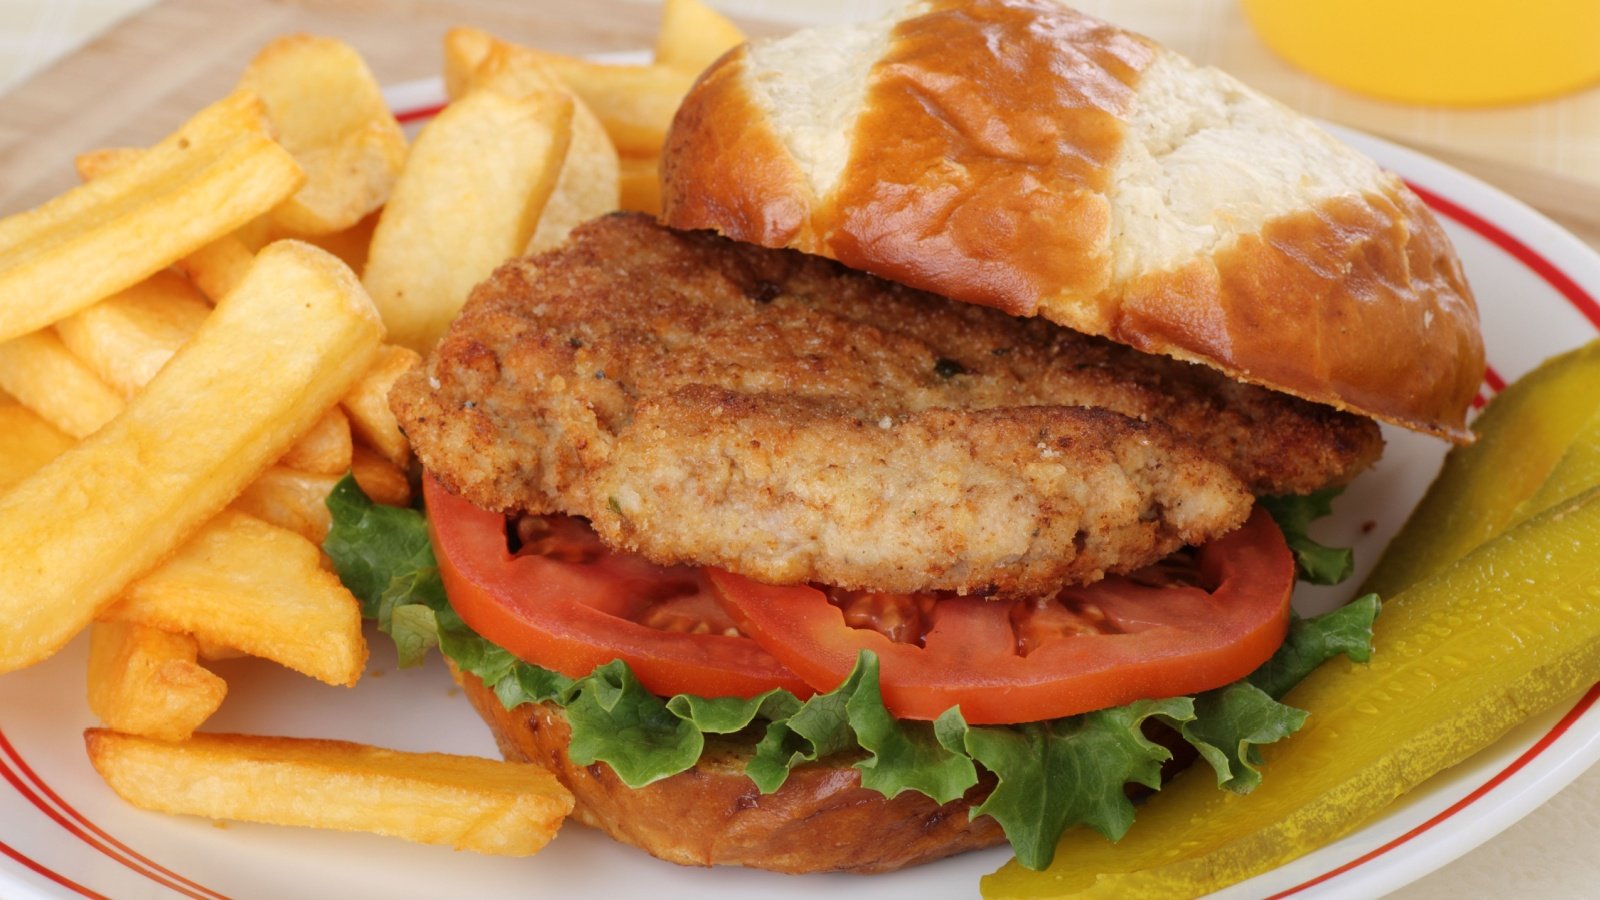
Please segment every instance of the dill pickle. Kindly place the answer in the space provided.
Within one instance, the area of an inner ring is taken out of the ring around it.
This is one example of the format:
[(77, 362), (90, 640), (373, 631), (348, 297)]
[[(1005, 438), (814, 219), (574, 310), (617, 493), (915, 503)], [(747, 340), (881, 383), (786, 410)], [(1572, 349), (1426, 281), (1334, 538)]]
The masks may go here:
[[(1580, 432), (1600, 410), (1600, 340), (1546, 361), (1498, 395), (1471, 426), (1479, 439), (1471, 446), (1453, 448), (1429, 490), (1385, 552), (1359, 592), (1376, 592), (1387, 598), (1445, 567), (1500, 532), (1518, 518), (1518, 509), (1541, 488)], [(1537, 509), (1523, 509), (1523, 518)]]
[(1516, 524), (1556, 504), (1576, 496), (1590, 487), (1600, 484), (1600, 413), (1592, 416), (1568, 447), (1566, 451), (1536, 492), (1515, 509), (1510, 524)]
[(1341, 837), (1434, 773), (1464, 760), (1517, 724), (1600, 680), (1600, 540), (1600, 487), (1530, 518), (1392, 598), (1375, 624), (1373, 661), (1362, 666), (1340, 659), (1325, 664), (1285, 697), (1285, 702), (1311, 712), (1305, 728), (1288, 740), (1262, 748), (1268, 778), (1247, 797), (1217, 790), (1206, 772), (1188, 771), (1148, 801), (1131, 832), (1116, 846), (1082, 830), (1066, 835), (1049, 870), (1031, 873), (1012, 862), (982, 882), (986, 898), (1198, 896), (1263, 872)]

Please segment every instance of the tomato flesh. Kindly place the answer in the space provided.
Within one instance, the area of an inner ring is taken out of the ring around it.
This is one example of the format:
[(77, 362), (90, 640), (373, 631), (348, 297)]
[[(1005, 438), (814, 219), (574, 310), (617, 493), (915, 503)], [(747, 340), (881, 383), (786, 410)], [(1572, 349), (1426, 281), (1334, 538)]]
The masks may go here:
[(901, 718), (932, 719), (954, 705), (974, 724), (1012, 723), (1061, 717), (1150, 698), (1189, 694), (1224, 685), (1249, 674), (1274, 653), (1286, 633), (1295, 574), (1293, 558), (1271, 516), (1259, 508), (1243, 527), (1175, 562), (1035, 600), (997, 601), (975, 597), (884, 595), (829, 591), (806, 585), (767, 586), (727, 572), (710, 571), (710, 582), (739, 627), (818, 691), (832, 690), (848, 675), (860, 650), (871, 649), (879, 657), (882, 694), (889, 710)]
[(706, 697), (749, 697), (780, 686), (804, 698), (813, 692), (806, 683), (748, 637), (740, 633), (711, 592), (705, 570), (657, 566), (637, 556), (608, 551), (582, 520), (559, 516), (515, 519), (512, 531), (520, 546), (514, 553), (508, 540), (507, 518), (455, 497), (429, 475), (424, 482), (430, 530), (444, 585), (453, 608), (474, 631), (526, 661), (578, 678), (617, 658), (626, 662), (649, 691), (665, 696), (684, 692)]

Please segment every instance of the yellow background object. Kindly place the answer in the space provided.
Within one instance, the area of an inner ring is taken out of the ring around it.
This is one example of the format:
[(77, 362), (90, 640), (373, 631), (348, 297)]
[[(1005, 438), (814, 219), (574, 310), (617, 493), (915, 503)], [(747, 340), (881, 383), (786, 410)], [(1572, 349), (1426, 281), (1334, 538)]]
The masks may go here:
[(1307, 71), (1343, 87), (1385, 99), (1449, 105), (1485, 105), (1525, 101), (1562, 93), (1600, 80), (1600, 3), (1593, 0), (1532, 0), (1526, 3), (1486, 0), (1240, 0), (1247, 17), (1269, 47)]

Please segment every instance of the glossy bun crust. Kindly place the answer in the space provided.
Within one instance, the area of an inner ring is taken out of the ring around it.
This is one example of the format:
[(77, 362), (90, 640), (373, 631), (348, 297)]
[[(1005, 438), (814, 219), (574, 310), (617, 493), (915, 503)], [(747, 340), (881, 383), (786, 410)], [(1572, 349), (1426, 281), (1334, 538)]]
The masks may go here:
[(1211, 365), (1238, 379), (1457, 441), (1471, 440), (1464, 419), (1484, 371), (1476, 306), (1449, 241), (1427, 208), (1403, 182), (1287, 109), (1213, 69), (1198, 67), (1144, 38), (1045, 0), (923, 0), (880, 22), (814, 30), (738, 48), (703, 75), (680, 109), (663, 154), (663, 222), (676, 228), (714, 230), (738, 240), (818, 254), (916, 288), (1026, 316), (1035, 315), (1148, 352)]
[(570, 731), (560, 708), (545, 704), (527, 704), (508, 711), (476, 677), (457, 674), (470, 701), (491, 728), (505, 758), (545, 765), (576, 797), (575, 819), (667, 861), (693, 866), (736, 865), (788, 873), (845, 872), (866, 874), (886, 872), (1005, 842), (999, 826), (987, 816), (969, 822), (967, 811), (992, 789), (992, 780), (983, 781), (960, 800), (942, 805), (911, 791), (890, 799), (860, 786), (859, 774), (847, 761), (798, 767), (779, 791), (763, 795), (743, 773), (743, 762), (754, 748), (750, 742), (708, 736), (706, 751), (694, 769), (638, 789), (627, 788), (606, 764), (575, 765), (566, 754)]

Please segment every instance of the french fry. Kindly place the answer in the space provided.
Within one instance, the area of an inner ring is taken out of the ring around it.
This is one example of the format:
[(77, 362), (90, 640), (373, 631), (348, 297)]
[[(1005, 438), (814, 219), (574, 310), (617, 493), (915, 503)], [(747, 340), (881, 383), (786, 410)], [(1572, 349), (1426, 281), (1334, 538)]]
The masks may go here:
[[(130, 398), (145, 385), (186, 341), (192, 338), (211, 311), (182, 277), (165, 271), (57, 323), (55, 330), (64, 346), (124, 398)], [(340, 474), (350, 469), (351, 437), (347, 418), (335, 406), (324, 413), (321, 419), (284, 454), (282, 464), (315, 473)], [(41, 408), (90, 409), (97, 387), (76, 375), (76, 367), (50, 353), (42, 360), (36, 358), (28, 370), (44, 377), (45, 384), (77, 402), (75, 407), (64, 401), (52, 404), (41, 401)], [(0, 349), (0, 380), (4, 380), (4, 352)]]
[(625, 156), (649, 157), (659, 155), (667, 131), (682, 99), (698, 74), (662, 65), (608, 65), (578, 58), (531, 50), (548, 69), (595, 113), (602, 123), (619, 153)]
[(17, 337), (0, 344), (0, 387), (60, 430), (79, 439), (94, 433), (120, 413), (125, 405), (123, 399), (95, 375), (89, 367), (69, 351), (53, 330), (47, 329)]
[(343, 42), (324, 37), (293, 35), (272, 41), (250, 62), (239, 85), (261, 96), (280, 141), (306, 172), (306, 181), (296, 193), (271, 211), (272, 222), (286, 235), (320, 236), (350, 228), (385, 203), (405, 160), (406, 142), (401, 127), (385, 104), (380, 87), (360, 55)]
[(197, 664), (197, 644), (193, 638), (138, 625), (121, 623), (97, 623), (92, 627), (88, 672), (88, 701), (91, 710), (101, 721), (117, 731), (167, 740), (184, 740), (219, 707), (227, 691), (224, 680)]
[(342, 407), (348, 415), (353, 433), (364, 443), (395, 465), (404, 468), (410, 463), (409, 443), (388, 403), (388, 393), (400, 376), (421, 363), (421, 358), (416, 352), (405, 347), (386, 345), (379, 353), (374, 364), (341, 401)]
[(65, 347), (86, 364), (108, 386), (125, 399), (133, 397), (199, 328), (212, 309), (195, 288), (180, 276), (169, 271), (159, 273), (57, 323), (55, 329)]
[(659, 157), (642, 158), (624, 157), (620, 161), (620, 208), (659, 215), (661, 207), (660, 180), (659, 175), (660, 161)]
[(699, 0), (665, 0), (654, 53), (655, 63), (697, 75), (728, 50), (747, 40), (742, 31), (728, 19)]
[(0, 400), (0, 492), (31, 474), (72, 446), (73, 440), (32, 411), (9, 398)]
[[(249, 266), (255, 252), (271, 240), (265, 226), (266, 217), (262, 216), (206, 244), (174, 263), (208, 301), (215, 303), (237, 284)], [(91, 181), (127, 165), (147, 152), (144, 148), (118, 147), (89, 151), (78, 155), (75, 162), (80, 177), (85, 181)]]
[(380, 215), (380, 210), (369, 214), (350, 227), (333, 233), (309, 237), (307, 241), (328, 251), (341, 259), (358, 275), (364, 272), (372, 238)]
[[(558, 179), (525, 252), (539, 252), (561, 244), (574, 226), (619, 207), (619, 182), (617, 152), (598, 117), (579, 99), (574, 105), (571, 142)], [(447, 33), (445, 40), (445, 78), (449, 97), (459, 97), (476, 85), (495, 85), (517, 80), (528, 85), (564, 90), (533, 53), (525, 48), (498, 40), (477, 29), (458, 27)]]
[(570, 141), (573, 102), (564, 94), (548, 90), (517, 96), (486, 88), (472, 91), (447, 107), (421, 131), (375, 232), (364, 281), (395, 342), (423, 351), (431, 347), (463, 304), (470, 289), (507, 258), (520, 252), (527, 244), (555, 184)]
[(197, 644), (199, 659), (207, 661), (215, 661), (242, 658), (247, 655), (242, 651), (203, 639), (198, 636), (193, 636)]
[(549, 841), (572, 808), (573, 798), (548, 771), (537, 765), (441, 754), (402, 753), (347, 742), (205, 733), (178, 744), (96, 729), (87, 729), (84, 738), (91, 763), (119, 797), (140, 808), (202, 817), (369, 832), (481, 853), (514, 856), (533, 855)]
[(130, 164), (69, 191), (35, 209), (0, 221), (0, 342), (37, 330), (147, 277), (276, 205), (295, 191), (304, 178), (298, 165), (268, 134), (260, 100), (248, 92), (235, 92), (196, 115), (175, 133)]
[(254, 251), (236, 232), (223, 236), (201, 247), (176, 262), (176, 267), (214, 304), (221, 301), (243, 278), (254, 259)]
[(349, 420), (337, 405), (328, 409), (314, 426), (290, 448), (279, 461), (279, 465), (315, 474), (341, 475), (351, 468), (352, 440)]
[(352, 686), (358, 680), (366, 662), (367, 648), (361, 629), (359, 604), (335, 575), (322, 568), (319, 548), (299, 535), (240, 513), (226, 511), (218, 515), (155, 570), (133, 582), (100, 619), (190, 634), (212, 646), (224, 646), (267, 659), (330, 684)]
[(356, 447), (351, 472), (361, 490), (377, 503), (395, 506), (409, 506), (412, 499), (411, 485), (405, 472), (377, 453), (364, 447)]
[(75, 158), (75, 168), (81, 180), (87, 182), (101, 178), (113, 171), (126, 166), (140, 158), (147, 150), (137, 147), (112, 147), (88, 151), (78, 154)]
[(447, 30), (443, 42), (444, 59), (443, 78), (447, 97), (453, 101), (465, 95), (474, 72), (497, 43), (503, 43), (484, 30), (465, 26), (458, 26)]
[(575, 107), (571, 143), (552, 194), (524, 251), (528, 253), (541, 252), (561, 245), (574, 227), (596, 217), (620, 208), (620, 181), (618, 155), (601, 123), (586, 107)]
[(340, 261), (308, 245), (282, 241), (263, 250), (245, 280), (213, 313), (198, 333), (115, 420), (0, 496), (0, 549), (11, 561), (0, 584), (0, 673), (30, 665), (52, 654), (107, 606), (126, 585), (174, 550), (283, 452), (366, 371), (382, 337), (382, 326), (359, 284)]
[(239, 493), (230, 506), (232, 510), (254, 517), (282, 529), (291, 531), (320, 546), (331, 525), (331, 517), (324, 501), (339, 480), (339, 476), (308, 473), (276, 465), (265, 471)]

